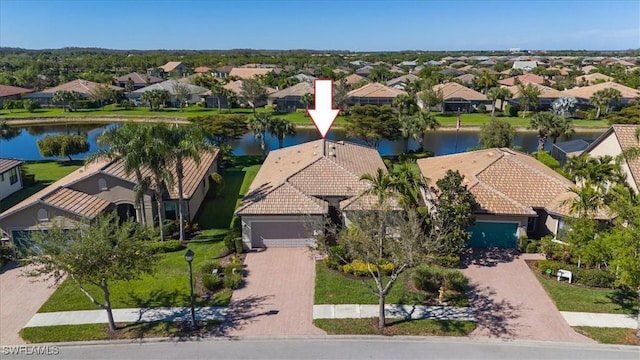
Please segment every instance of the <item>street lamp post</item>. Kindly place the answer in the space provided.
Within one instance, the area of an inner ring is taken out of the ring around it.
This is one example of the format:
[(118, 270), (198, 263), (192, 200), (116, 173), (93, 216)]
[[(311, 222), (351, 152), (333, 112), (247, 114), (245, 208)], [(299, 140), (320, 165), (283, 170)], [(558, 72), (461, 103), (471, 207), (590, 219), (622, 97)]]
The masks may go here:
[(195, 315), (194, 296), (193, 280), (192, 269), (192, 263), (195, 253), (189, 248), (185, 254), (185, 258), (188, 263), (189, 267), (190, 292), (191, 317), (192, 323), (192, 330), (197, 328)]

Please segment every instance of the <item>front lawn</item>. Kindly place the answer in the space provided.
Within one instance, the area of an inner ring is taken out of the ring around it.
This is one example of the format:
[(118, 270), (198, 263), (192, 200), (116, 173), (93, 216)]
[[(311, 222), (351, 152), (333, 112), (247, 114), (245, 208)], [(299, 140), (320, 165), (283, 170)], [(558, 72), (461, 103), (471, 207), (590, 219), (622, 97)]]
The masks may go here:
[(533, 268), (532, 270), (560, 311), (625, 314), (635, 314), (637, 311), (637, 299), (634, 293), (621, 290), (590, 288), (568, 284), (565, 282), (558, 282), (555, 277), (549, 278), (538, 273)]
[(168, 337), (183, 338), (191, 336), (205, 336), (210, 333), (218, 327), (221, 322), (215, 321), (210, 321), (201, 324), (197, 332), (190, 329), (190, 323), (168, 322), (132, 323), (127, 324), (119, 323), (115, 324), (119, 327), (114, 333), (110, 332), (107, 324), (60, 325), (56, 326), (32, 327), (22, 329), (20, 335), (28, 343), (60, 342), (77, 341), (105, 340), (124, 339), (136, 339), (160, 337)]
[[(460, 114), (461, 122), (461, 127), (478, 127), (489, 122), (491, 118), (490, 113), (469, 113), (469, 114)], [(573, 119), (573, 125), (578, 128), (608, 128), (609, 124), (607, 120), (603, 119), (595, 120)], [(525, 128), (530, 125), (530, 117), (525, 117), (524, 119), (521, 117), (500, 117), (500, 119), (504, 120), (511, 124), (514, 127)], [(445, 127), (455, 127), (457, 120), (457, 114), (438, 114), (436, 114), (437, 120)]]
[(368, 319), (317, 319), (313, 321), (315, 326), (324, 330), (330, 335), (384, 335), (391, 336), (395, 335), (402, 336), (465, 336), (472, 332), (476, 327), (474, 322), (468, 321), (449, 321), (425, 319), (414, 320), (408, 321), (400, 319), (387, 319), (387, 326), (381, 330), (377, 327), (378, 318), (370, 318)]
[(40, 161), (31, 161), (23, 163), (23, 168), (27, 174), (35, 175), (35, 179), (36, 183), (32, 186), (26, 187), (4, 199), (0, 203), (0, 212), (3, 212), (49, 185), (84, 165), (82, 160), (66, 161), (42, 160)]
[(573, 328), (578, 332), (599, 342), (599, 343), (608, 344), (635, 345), (640, 345), (640, 338), (636, 337), (636, 329), (614, 328), (590, 327), (582, 326), (578, 326)]

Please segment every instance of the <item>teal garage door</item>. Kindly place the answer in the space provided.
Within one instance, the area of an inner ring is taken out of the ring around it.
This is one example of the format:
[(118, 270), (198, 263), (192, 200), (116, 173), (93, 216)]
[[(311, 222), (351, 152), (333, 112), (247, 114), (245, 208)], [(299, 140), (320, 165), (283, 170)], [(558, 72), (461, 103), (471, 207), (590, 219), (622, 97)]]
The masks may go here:
[(518, 223), (476, 222), (474, 226), (470, 227), (468, 230), (471, 234), (469, 246), (474, 247), (487, 247), (510, 248), (515, 248), (517, 244), (517, 233)]

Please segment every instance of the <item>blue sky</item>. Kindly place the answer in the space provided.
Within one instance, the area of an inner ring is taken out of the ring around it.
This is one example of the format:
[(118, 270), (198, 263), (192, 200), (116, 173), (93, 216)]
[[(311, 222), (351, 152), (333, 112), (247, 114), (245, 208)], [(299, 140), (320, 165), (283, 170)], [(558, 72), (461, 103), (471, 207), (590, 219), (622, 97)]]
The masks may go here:
[(508, 1), (383, 1), (379, 0), (327, 1), (239, 1), (97, 0), (0, 0), (0, 46), (36, 49), (74, 46), (119, 49), (226, 49), (243, 48), (266, 49), (328, 49), (362, 51), (434, 50), (499, 50), (511, 48), (558, 50), (563, 49), (612, 50), (640, 48), (640, 0), (606, 1)]

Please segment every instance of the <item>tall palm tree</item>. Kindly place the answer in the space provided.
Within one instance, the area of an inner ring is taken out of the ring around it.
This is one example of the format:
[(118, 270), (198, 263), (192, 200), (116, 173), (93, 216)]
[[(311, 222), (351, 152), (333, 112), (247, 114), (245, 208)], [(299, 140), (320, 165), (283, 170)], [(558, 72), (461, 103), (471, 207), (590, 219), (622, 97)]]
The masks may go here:
[(112, 160), (119, 160), (123, 162), (124, 172), (128, 175), (135, 174), (136, 184), (134, 187), (135, 197), (135, 206), (139, 215), (139, 221), (144, 224), (146, 221), (146, 217), (143, 197), (145, 193), (149, 188), (150, 182), (148, 178), (143, 177), (142, 170), (143, 162), (141, 150), (143, 149), (145, 136), (144, 134), (147, 130), (147, 125), (130, 122), (128, 122), (121, 126), (110, 128), (104, 131), (97, 139), (100, 149), (85, 160), (87, 164), (103, 159)]
[(590, 182), (586, 182), (583, 187), (573, 186), (569, 188), (569, 192), (574, 193), (575, 197), (571, 199), (563, 200), (562, 205), (568, 205), (570, 213), (575, 214), (579, 217), (586, 217), (595, 216), (599, 210), (605, 206), (605, 198), (597, 186), (593, 186)]
[(476, 80), (477, 84), (483, 88), (483, 89), (482, 93), (487, 94), (488, 89), (496, 85), (497, 81), (494, 75), (491, 74), (484, 70)]
[(510, 90), (506, 88), (500, 87), (498, 93), (498, 99), (502, 100), (501, 101), (500, 106), (500, 110), (503, 111), (504, 103), (507, 100), (511, 99), (513, 96), (513, 95)]
[(268, 130), (270, 134), (278, 139), (279, 148), (283, 148), (283, 143), (286, 136), (293, 136), (296, 134), (296, 130), (295, 125), (291, 122), (285, 119), (279, 118), (273, 118), (268, 125)]
[(183, 191), (184, 169), (184, 161), (191, 158), (198, 166), (201, 160), (200, 154), (205, 151), (211, 151), (212, 147), (207, 141), (204, 131), (200, 126), (192, 125), (176, 126), (169, 131), (169, 136), (167, 140), (171, 158), (174, 163), (177, 183), (179, 201), (178, 205), (180, 242), (185, 240), (184, 225), (184, 196)]
[(422, 144), (424, 134), (428, 129), (435, 130), (440, 126), (440, 124), (433, 114), (427, 111), (422, 111), (410, 116), (406, 115), (401, 116), (399, 120), (400, 130), (402, 136), (405, 141), (404, 152), (408, 152), (409, 144), (409, 140), (412, 139)]
[(494, 87), (490, 89), (489, 89), (486, 94), (487, 98), (492, 101), (492, 106), (491, 117), (493, 118), (495, 114), (495, 108), (496, 102), (499, 98), (500, 87)]
[(375, 174), (363, 174), (359, 179), (368, 182), (371, 186), (363, 193), (372, 195), (377, 197), (379, 204), (382, 204), (390, 194), (391, 190), (395, 189), (395, 184), (393, 178), (386, 172), (382, 168), (378, 168)]
[(562, 117), (550, 112), (541, 112), (536, 114), (531, 118), (529, 128), (537, 130), (538, 142), (539, 142), (538, 151), (543, 151), (546, 141), (549, 136), (553, 139), (553, 143), (555, 144), (559, 136), (563, 136), (570, 137), (575, 131), (573, 127), (572, 120), (567, 118)]
[(255, 138), (260, 141), (261, 149), (263, 154), (263, 158), (266, 157), (266, 135), (269, 130), (271, 126), (272, 119), (270, 115), (265, 113), (256, 113), (253, 117), (249, 119), (247, 125), (249, 130), (253, 132)]
[(599, 90), (603, 92), (603, 96), (605, 101), (606, 108), (605, 109), (605, 114), (608, 114), (613, 104), (615, 104), (620, 101), (622, 95), (620, 91), (616, 89), (612, 88), (605, 88), (607, 89)]
[(417, 105), (415, 96), (408, 94), (400, 94), (393, 99), (392, 105), (398, 113), (399, 117), (401, 117), (404, 115), (412, 115), (417, 110)]
[(539, 101), (539, 97), (541, 93), (540, 89), (531, 83), (527, 83), (526, 85), (522, 84), (518, 84), (519, 97), (519, 101), (522, 106), (523, 104), (523, 120), (528, 112), (530, 107), (534, 106), (534, 107), (538, 105)]
[(407, 206), (416, 207), (419, 205), (420, 195), (420, 189), (427, 185), (427, 179), (423, 177), (418, 168), (415, 160), (408, 160), (393, 168), (390, 174), (393, 184), (393, 188), (401, 195), (401, 199), (405, 204)]
[(601, 110), (602, 106), (606, 105), (607, 101), (605, 97), (606, 94), (601, 91), (603, 90), (601, 90), (594, 93), (589, 100), (592, 105), (596, 107), (596, 119), (599, 119), (600, 113), (601, 115)]

